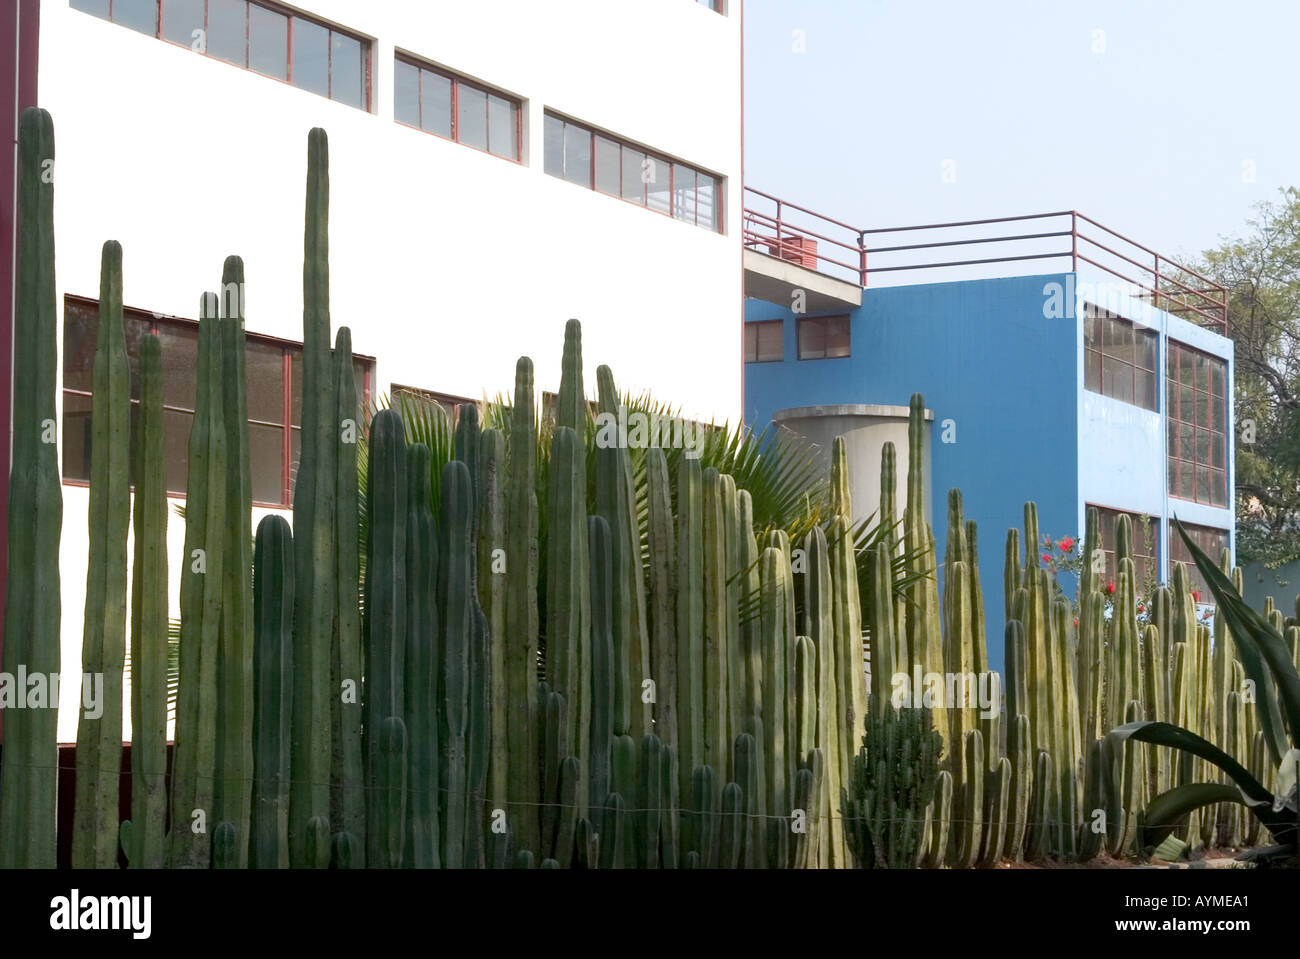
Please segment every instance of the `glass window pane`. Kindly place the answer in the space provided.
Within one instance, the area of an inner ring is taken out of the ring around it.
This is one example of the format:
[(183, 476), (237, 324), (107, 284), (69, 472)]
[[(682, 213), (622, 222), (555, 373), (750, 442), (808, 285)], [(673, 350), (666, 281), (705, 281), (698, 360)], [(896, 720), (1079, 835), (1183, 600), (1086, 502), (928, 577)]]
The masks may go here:
[(647, 155), (646, 168), (647, 206), (657, 212), (668, 214), (671, 209), (671, 162)]
[(63, 393), (63, 450), (62, 473), (65, 480), (89, 481), (90, 475), (92, 398), (75, 394)]
[(1108, 355), (1103, 358), (1103, 382), (1105, 395), (1127, 402), (1133, 402), (1133, 369), (1123, 362)]
[(595, 159), (596, 169), (596, 189), (614, 196), (619, 196), (621, 192), (620, 180), (621, 174), (621, 160), (619, 143), (598, 135), (595, 137), (596, 151)]
[(456, 138), (459, 142), (486, 151), (488, 143), (487, 120), (487, 93), (462, 84), (458, 88), (458, 102)]
[(1179, 485), (1179, 464), (1176, 459), (1170, 458), (1167, 462), (1167, 485), (1170, 495), (1178, 495)]
[(1156, 374), (1148, 371), (1139, 369), (1136, 373), (1136, 404), (1145, 409), (1155, 411), (1158, 407), (1156, 397)]
[(1107, 352), (1113, 352), (1113, 348), (1118, 347), (1121, 343), (1124, 335), (1127, 331), (1125, 325), (1109, 317), (1102, 317), (1098, 319), (1102, 326), (1103, 340), (1103, 345), (1107, 348)]
[(1196, 462), (1199, 464), (1208, 464), (1210, 459), (1211, 435), (1208, 430), (1198, 429), (1196, 432)]
[(249, 67), (261, 73), (282, 80), (288, 79), (288, 17), (255, 4), (250, 4), (249, 47)]
[(1178, 427), (1180, 441), (1179, 452), (1179, 457), (1190, 462), (1194, 459), (1194, 451), (1195, 431), (1193, 426), (1184, 424)]
[(1194, 390), (1190, 386), (1180, 385), (1178, 389), (1179, 403), (1177, 418), (1184, 422), (1191, 423), (1195, 422)]
[(798, 330), (799, 340), (799, 359), (816, 359), (825, 357), (825, 329), (820, 319), (805, 319), (800, 321)]
[(76, 389), (90, 392), (93, 388), (93, 360), (98, 322), (98, 305), (70, 301), (65, 303), (64, 318), (64, 354), (63, 363), (64, 375), (63, 384), (65, 389)]
[(1210, 477), (1210, 471), (1208, 467), (1199, 465), (1196, 469), (1196, 501), (1201, 502), (1209, 502), (1211, 490)]
[(296, 485), (297, 468), (301, 450), (301, 432), (300, 428), (291, 428), (290, 465), (290, 504), (292, 503), (294, 486)]
[(71, 0), (70, 6), (73, 9), (88, 13), (107, 20), (110, 15), (110, 0)]
[(752, 323), (746, 323), (744, 326), (744, 358), (746, 362), (756, 362), (758, 357), (758, 332), (759, 328), (758, 324)]
[(782, 361), (784, 357), (783, 331), (784, 327), (783, 321), (761, 323), (759, 327), (758, 358), (761, 361)]
[(717, 180), (711, 174), (697, 173), (697, 225), (714, 231), (718, 230), (717, 209)]
[(207, 51), (209, 55), (241, 66), (247, 66), (247, 0), (208, 0), (207, 37)]
[(824, 321), (826, 326), (826, 357), (845, 357), (850, 355), (850, 326), (848, 317), (833, 317)]
[(1195, 394), (1195, 413), (1197, 426), (1209, 426), (1210, 422), (1210, 399), (1209, 394), (1198, 390)]
[(246, 348), (246, 372), (248, 419), (282, 425), (284, 418), (284, 388), (283, 347), (250, 340)]
[(1225, 420), (1226, 412), (1226, 403), (1222, 397), (1215, 397), (1210, 401), (1211, 415), (1211, 424), (1212, 428), (1219, 432), (1226, 432)]
[(1219, 506), (1226, 506), (1226, 472), (1221, 470), (1213, 471), (1212, 480), (1213, 487), (1212, 492), (1212, 505)]
[(548, 115), (544, 119), (544, 172), (554, 176), (563, 176), (563, 152), (564, 122), (558, 118)]
[(1151, 331), (1143, 331), (1140, 335), (1140, 348), (1139, 363), (1146, 370), (1154, 371), (1157, 367), (1157, 357), (1158, 339), (1156, 334)]
[(1193, 468), (1189, 465), (1185, 463), (1181, 465), (1179, 472), (1179, 487), (1175, 495), (1188, 499), (1193, 499), (1193, 483), (1194, 479)]
[(1086, 350), (1085, 355), (1085, 389), (1095, 392), (1101, 392), (1101, 360), (1100, 353), (1092, 350)]
[(1210, 460), (1211, 465), (1216, 468), (1221, 469), (1225, 468), (1226, 450), (1226, 439), (1224, 434), (1220, 433), (1211, 433)]
[(623, 199), (643, 205), (645, 204), (645, 178), (647, 166), (645, 152), (626, 146), (622, 146), (622, 195)]
[(162, 354), (163, 405), (190, 411), (194, 409), (196, 392), (195, 375), (197, 364), (198, 329), (196, 325), (169, 323), (159, 327), (159, 336)]
[(188, 445), (193, 417), (192, 413), (179, 412), (165, 409), (163, 414), (164, 424), (164, 457), (167, 489), (169, 493), (182, 496), (186, 495), (186, 488), (188, 457)]
[(1208, 391), (1210, 388), (1210, 369), (1211, 363), (1209, 357), (1203, 354), (1195, 354), (1195, 369), (1196, 385), (1197, 389)]
[(357, 39), (331, 30), (331, 61), (330, 66), (331, 74), (330, 97), (336, 101), (359, 108), (366, 107), (363, 54), (362, 43)]
[(329, 30), (309, 21), (296, 17), (292, 21), (292, 36), (293, 53), (291, 82), (296, 86), (324, 96), (329, 96)]
[(510, 100), (494, 95), (489, 95), (488, 106), (488, 140), (489, 150), (495, 155), (512, 159), (518, 159), (516, 140), (515, 106)]
[(291, 380), (291, 400), (290, 404), (291, 414), (291, 424), (296, 427), (301, 425), (302, 390), (303, 372), (302, 354), (301, 348), (291, 350), (291, 368), (290, 372)]
[[(204, 0), (163, 0), (162, 13), (162, 30), (164, 39), (192, 48), (197, 41), (202, 39), (204, 27)], [(195, 31), (199, 31), (199, 36), (195, 37)]]
[(1185, 347), (1180, 347), (1178, 351), (1178, 357), (1179, 379), (1182, 384), (1190, 386), (1194, 385), (1195, 365), (1195, 355)]
[(589, 131), (570, 123), (564, 123), (564, 178), (570, 181), (590, 188), (592, 184), (591, 162), (592, 136)]
[(277, 504), (281, 503), (283, 495), (282, 486), (283, 456), (282, 444), (283, 428), (249, 424), (249, 445), (252, 499), (256, 502)]
[(452, 118), (451, 114), (452, 94), (452, 83), (451, 78), (422, 69), (420, 77), (421, 87), (420, 97), (421, 109), (420, 126), (425, 130), (447, 138), (452, 138)]
[(1226, 368), (1226, 364), (1221, 361), (1217, 361), (1212, 364), (1212, 391), (1215, 396), (1223, 396), (1225, 391)]
[(673, 164), (673, 208), (672, 213), (675, 218), (691, 223), (695, 223), (695, 198), (696, 176), (694, 169), (680, 164)]
[(401, 61), (396, 61), (394, 79), (394, 117), (396, 121), (418, 127), (420, 123), (420, 69), (412, 65)]
[(157, 25), (158, 4), (156, 0), (115, 0), (112, 6), (112, 21), (116, 23), (145, 34), (156, 37), (158, 32)]
[(368, 385), (373, 379), (373, 371), (371, 365), (368, 361), (361, 360), (354, 357), (353, 361), (357, 406), (360, 414), (364, 420), (369, 401)]

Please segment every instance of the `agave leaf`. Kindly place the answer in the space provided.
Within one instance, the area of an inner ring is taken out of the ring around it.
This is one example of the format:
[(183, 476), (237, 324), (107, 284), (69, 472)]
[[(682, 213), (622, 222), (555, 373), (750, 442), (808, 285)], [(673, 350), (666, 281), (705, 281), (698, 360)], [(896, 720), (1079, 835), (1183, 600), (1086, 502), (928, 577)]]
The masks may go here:
[(1168, 790), (1153, 798), (1144, 811), (1139, 843), (1144, 848), (1161, 845), (1191, 812), (1197, 809), (1225, 802), (1244, 804), (1242, 792), (1234, 786), (1221, 783), (1189, 783)]
[(1240, 660), (1247, 676), (1254, 683), (1258, 716), (1274, 765), (1279, 764), (1288, 747), (1282, 716), (1284, 712), (1293, 737), (1300, 734), (1300, 681), (1287, 644), (1265, 619), (1249, 607), (1215, 563), (1192, 542), (1181, 522), (1175, 517), (1175, 523), (1195, 563), (1214, 595), (1238, 650)]
[(1116, 727), (1107, 734), (1113, 749), (1129, 739), (1140, 742), (1179, 749), (1205, 760), (1224, 771), (1250, 800), (1272, 804), (1273, 794), (1255, 779), (1249, 771), (1228, 754), (1203, 738), (1184, 728), (1170, 723), (1151, 721), (1137, 721)]

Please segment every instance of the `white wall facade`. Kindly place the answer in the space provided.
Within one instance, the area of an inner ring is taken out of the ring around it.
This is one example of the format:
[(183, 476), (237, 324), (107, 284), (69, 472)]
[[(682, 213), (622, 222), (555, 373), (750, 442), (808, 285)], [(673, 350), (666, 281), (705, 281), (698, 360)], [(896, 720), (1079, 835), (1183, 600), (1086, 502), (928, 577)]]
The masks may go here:
[[(303, 214), (307, 131), (319, 125), (329, 134), (331, 305), (333, 327), (350, 326), (355, 352), (377, 357), (376, 393), (395, 383), (476, 398), (512, 390), (516, 358), (533, 357), (538, 391), (558, 389), (564, 321), (583, 320), (585, 379), (593, 396), (596, 365), (609, 364), (621, 389), (653, 392), (695, 418), (738, 421), (741, 405), (741, 26), (738, 0), (722, 16), (691, 0), (367, 0), (311, 0), (301, 13), (371, 39), (371, 111), (360, 110), (69, 8), (68, 0), (41, 0), (38, 100), (53, 116), (56, 140), (55, 209), (58, 293), (98, 297), (100, 246), (111, 237), (123, 245), (125, 305), (194, 319), (201, 292), (217, 287), (224, 257), (235, 252), (245, 260), (247, 327), (252, 332), (301, 341)], [(722, 231), (712, 232), (547, 175), (543, 169), (543, 110), (550, 109), (721, 177)], [(413, 55), (523, 100), (523, 163), (517, 164), (394, 122), (394, 50)], [(75, 739), (74, 672), (79, 665), (86, 558), (87, 491), (66, 484), (62, 550), (64, 699), (60, 713), (60, 741)], [(182, 523), (171, 517), (169, 558), (180, 563)], [(173, 616), (179, 584), (173, 568)]]

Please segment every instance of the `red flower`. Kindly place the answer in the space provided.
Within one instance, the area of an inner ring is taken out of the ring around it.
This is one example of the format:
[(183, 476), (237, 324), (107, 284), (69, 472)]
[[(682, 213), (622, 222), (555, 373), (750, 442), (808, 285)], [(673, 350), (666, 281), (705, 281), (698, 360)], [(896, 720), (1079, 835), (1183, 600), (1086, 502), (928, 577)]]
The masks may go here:
[(1137, 609), (1137, 613), (1143, 613), (1145, 610), (1145, 604), (1138, 604)]
[(1050, 554), (1044, 553), (1042, 557), (1043, 562), (1047, 563), (1051, 563), (1052, 559)]
[(1073, 623), (1076, 628), (1078, 627), (1078, 623), (1079, 623), (1078, 617), (1074, 617)]
[(1044, 535), (1044, 543), (1047, 547), (1051, 548), (1052, 542), (1051, 537)]
[(1107, 594), (1113, 594), (1115, 590), (1115, 585), (1113, 581), (1109, 581), (1107, 584), (1106, 589)]
[(1197, 590), (1192, 590), (1191, 594), (1195, 602), (1200, 602), (1200, 592)]
[(1058, 545), (1062, 553), (1067, 553), (1073, 550), (1075, 543), (1072, 537), (1067, 537), (1061, 541)]

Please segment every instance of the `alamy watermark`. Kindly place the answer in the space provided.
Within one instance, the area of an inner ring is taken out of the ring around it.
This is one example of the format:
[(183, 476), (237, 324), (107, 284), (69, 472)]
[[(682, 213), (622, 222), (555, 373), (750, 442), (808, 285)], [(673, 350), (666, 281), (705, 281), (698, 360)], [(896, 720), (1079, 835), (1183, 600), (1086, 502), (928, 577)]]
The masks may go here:
[(686, 458), (695, 459), (699, 456), (707, 426), (683, 417), (629, 409), (620, 403), (617, 415), (610, 412), (600, 412), (595, 416), (596, 436), (595, 442), (598, 448), (612, 448), (645, 449), (654, 447), (683, 449)]

